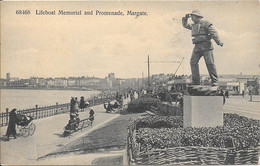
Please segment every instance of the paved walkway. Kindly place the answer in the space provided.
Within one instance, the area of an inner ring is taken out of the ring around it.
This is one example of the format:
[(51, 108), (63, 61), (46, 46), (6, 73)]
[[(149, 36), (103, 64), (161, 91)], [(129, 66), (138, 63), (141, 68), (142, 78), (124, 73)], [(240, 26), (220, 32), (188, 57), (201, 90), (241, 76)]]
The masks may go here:
[(95, 161), (99, 161), (100, 159), (105, 158), (106, 163), (98, 164), (99, 165), (107, 165), (105, 166), (112, 165), (110, 166), (119, 165), (126, 165), (128, 164), (123, 164), (121, 163), (122, 161), (119, 163), (113, 164), (113, 162), (108, 163), (106, 160), (106, 158), (116, 157), (119, 158), (123, 158), (123, 155), (124, 151), (122, 150), (119, 151), (114, 151), (103, 153), (99, 153), (81, 154), (71, 154), (61, 155), (57, 157), (53, 157), (43, 160), (38, 161), (37, 164), (42, 165), (92, 165), (94, 161), (94, 165), (95, 163)]
[(230, 97), (226, 99), (226, 103), (223, 107), (223, 112), (230, 113), (235, 113), (240, 115), (245, 116), (249, 118), (252, 118), (260, 120), (260, 96), (253, 96), (253, 100), (249, 102), (250, 98), (247, 94), (244, 98), (241, 96), (230, 96)]
[[(105, 113), (105, 110), (102, 105), (92, 107), (95, 112), (95, 120), (92, 127), (88, 127), (82, 130), (82, 132), (78, 131), (69, 137), (63, 137), (63, 132), (64, 126), (68, 123), (69, 117), (69, 113), (63, 114), (41, 119), (36, 120), (32, 121), (36, 124), (36, 129), (34, 135), (26, 138), (20, 137), (19, 136), (16, 140), (11, 137), (10, 141), (3, 141), (5, 140), (3, 136), (5, 135), (7, 127), (1, 127), (1, 164), (12, 165), (16, 165), (37, 164), (37, 159), (58, 149), (79, 138), (87, 133), (92, 131), (119, 116), (118, 114), (109, 114)], [(84, 112), (80, 112), (80, 119), (84, 119), (89, 117), (89, 110)]]
[[(104, 165), (123, 165), (123, 159), (126, 160), (126, 151), (125, 151), (127, 135), (127, 129), (129, 122), (130, 118), (136, 118), (144, 113), (139, 113), (137, 114), (131, 114), (121, 115), (118, 117), (107, 123), (103, 126), (96, 130), (81, 137), (58, 149), (53, 153), (39, 160), (37, 164), (44, 164), (75, 165), (89, 165), (93, 164)], [(103, 162), (106, 163), (99, 164)]]

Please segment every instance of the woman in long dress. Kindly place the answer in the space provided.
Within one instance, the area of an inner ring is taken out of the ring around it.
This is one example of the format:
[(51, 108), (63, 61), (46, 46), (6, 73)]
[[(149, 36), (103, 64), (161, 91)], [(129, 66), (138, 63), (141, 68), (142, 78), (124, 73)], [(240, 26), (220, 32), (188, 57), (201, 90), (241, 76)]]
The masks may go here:
[(13, 109), (9, 114), (9, 122), (6, 134), (7, 138), (7, 141), (9, 141), (10, 134), (11, 136), (12, 134), (15, 140), (16, 138), (16, 126), (17, 118), (16, 109)]
[(80, 102), (79, 106), (82, 112), (83, 110), (84, 112), (84, 108), (86, 108), (86, 106), (85, 101), (83, 95), (80, 100)]

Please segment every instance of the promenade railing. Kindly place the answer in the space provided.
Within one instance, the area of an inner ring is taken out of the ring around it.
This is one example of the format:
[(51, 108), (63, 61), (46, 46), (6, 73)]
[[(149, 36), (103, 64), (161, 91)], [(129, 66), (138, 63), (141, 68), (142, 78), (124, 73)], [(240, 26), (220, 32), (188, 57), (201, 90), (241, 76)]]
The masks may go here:
[[(35, 108), (25, 109), (19, 110), (18, 109), (17, 114), (23, 114), (27, 116), (31, 116), (35, 119), (38, 119), (52, 116), (65, 113), (70, 111), (70, 103), (60, 104), (59, 105), (57, 101), (55, 105), (40, 107), (37, 105), (36, 104)], [(115, 99), (115, 96), (109, 96), (111, 97), (95, 98), (87, 99), (88, 103), (89, 101), (89, 106), (93, 106), (102, 104), (108, 100), (108, 99), (113, 100)], [(6, 109), (6, 110), (6, 111), (0, 113), (0, 127), (7, 126), (9, 121), (9, 112), (12, 111), (7, 108)]]

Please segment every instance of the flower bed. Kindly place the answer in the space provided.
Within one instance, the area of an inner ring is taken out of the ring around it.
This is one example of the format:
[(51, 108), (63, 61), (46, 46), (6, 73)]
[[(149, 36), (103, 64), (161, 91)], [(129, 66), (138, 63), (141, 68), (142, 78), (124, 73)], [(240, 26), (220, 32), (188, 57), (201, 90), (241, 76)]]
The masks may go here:
[(259, 129), (260, 121), (258, 120), (251, 119), (243, 116), (240, 116), (236, 114), (231, 114), (225, 113), (224, 116), (224, 126), (233, 128), (236, 127), (234, 128), (241, 127), (250, 127), (248, 128), (254, 127), (258, 127)]
[[(172, 147), (189, 146), (219, 147), (232, 147), (234, 143), (234, 145), (237, 150), (253, 147), (257, 147), (259, 142), (259, 121), (251, 119), (241, 116), (234, 114), (224, 114), (224, 127), (214, 127), (192, 128), (190, 127), (186, 128), (182, 128), (182, 120), (177, 121), (173, 117), (173, 119), (168, 118), (156, 117), (139, 120), (136, 125), (137, 131), (136, 138), (136, 142), (140, 144), (141, 151), (145, 151), (149, 149), (159, 149)], [(156, 123), (152, 124), (153, 119)], [(143, 126), (146, 128), (141, 128)], [(161, 128), (165, 126), (166, 128)], [(170, 128), (168, 127), (173, 126)], [(169, 120), (169, 122), (166, 121)]]
[(227, 164), (246, 165), (257, 164), (259, 159), (259, 135), (258, 135), (260, 124), (259, 120), (250, 119), (236, 114), (224, 114), (224, 126), (215, 127), (193, 128), (182, 128), (183, 122), (176, 117), (147, 117), (133, 121), (129, 124), (127, 141), (127, 151), (129, 164), (146, 165), (156, 164), (157, 165), (165, 164), (169, 165), (199, 165), (203, 164), (210, 165)]

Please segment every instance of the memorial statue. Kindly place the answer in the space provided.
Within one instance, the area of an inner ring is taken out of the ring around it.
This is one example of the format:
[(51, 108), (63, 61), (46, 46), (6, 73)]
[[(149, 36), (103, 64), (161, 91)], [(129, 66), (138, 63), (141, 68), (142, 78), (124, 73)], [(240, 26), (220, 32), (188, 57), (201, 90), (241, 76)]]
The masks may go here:
[[(182, 23), (184, 28), (191, 30), (191, 36), (193, 37), (192, 41), (195, 46), (193, 50), (192, 55), (190, 61), (192, 76), (192, 85), (200, 85), (200, 78), (199, 67), (198, 62), (203, 55), (211, 81), (211, 86), (216, 86), (218, 81), (218, 77), (215, 64), (214, 63), (213, 50), (213, 46), (211, 42), (211, 39), (215, 39), (214, 40), (218, 45), (222, 47), (224, 45), (223, 44), (220, 40), (217, 32), (213, 27), (212, 23), (208, 21), (204, 20), (202, 20), (203, 16), (201, 14), (199, 10), (193, 10), (191, 14), (186, 14), (182, 19)], [(190, 19), (195, 23), (191, 24), (188, 24), (188, 18), (192, 18)]]

